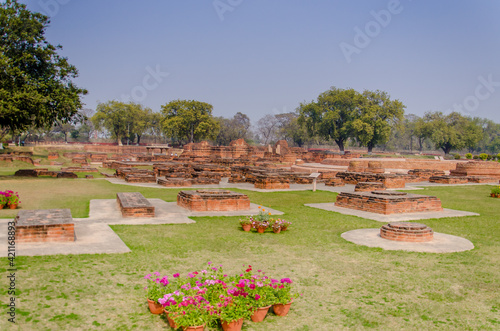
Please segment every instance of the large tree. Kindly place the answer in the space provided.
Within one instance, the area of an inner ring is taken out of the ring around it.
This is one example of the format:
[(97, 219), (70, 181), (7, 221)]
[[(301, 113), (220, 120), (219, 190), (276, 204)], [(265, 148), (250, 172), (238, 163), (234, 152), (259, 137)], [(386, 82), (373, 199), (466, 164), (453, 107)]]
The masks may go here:
[(364, 91), (362, 95), (363, 99), (363, 105), (357, 108), (358, 114), (351, 124), (355, 137), (363, 146), (367, 146), (369, 154), (373, 148), (378, 144), (382, 144), (387, 141), (391, 133), (391, 127), (398, 125), (403, 118), (405, 106), (398, 100), (391, 100), (389, 95), (385, 92), (376, 90), (378, 91)]
[(219, 124), (212, 114), (213, 106), (207, 103), (193, 100), (175, 100), (163, 105), (161, 110), (164, 116), (163, 126), (166, 133), (179, 141), (197, 142), (203, 139), (215, 139), (219, 131)]
[(353, 89), (340, 89), (333, 87), (331, 89), (322, 93), (318, 96), (317, 101), (305, 104), (300, 104), (299, 109), (299, 123), (305, 127), (311, 137), (318, 135), (327, 140), (333, 140), (338, 146), (341, 151), (344, 151), (346, 141), (352, 136), (352, 124), (357, 115), (359, 114), (360, 108), (363, 104), (363, 99), (361, 95)]
[(54, 46), (45, 40), (45, 31), (50, 22), (47, 16), (27, 10), (25, 5), (13, 0), (6, 0), (0, 7), (0, 125), (5, 133), (7, 127), (11, 131), (17, 130), (22, 131), (28, 128), (50, 127), (57, 122), (63, 123), (68, 122), (75, 116), (82, 105), (80, 98), (87, 91), (76, 86), (72, 81), (78, 74), (77, 69), (68, 63), (67, 59), (58, 55), (57, 52), (62, 46)]
[(430, 139), (435, 145), (438, 148), (442, 149), (445, 154), (449, 154), (452, 149), (459, 150), (465, 147), (469, 147), (476, 144), (479, 140), (477, 126), (475, 126), (470, 118), (462, 116), (459, 112), (455, 112), (445, 115), (441, 112), (429, 112), (424, 115), (424, 118), (427, 132), (431, 132)]
[(147, 116), (150, 116), (151, 110), (147, 108), (143, 108), (140, 104), (132, 103), (125, 103), (117, 101), (109, 101), (105, 103), (99, 103), (96, 110), (96, 114), (92, 117), (92, 121), (97, 130), (107, 130), (120, 146), (122, 143), (122, 139), (125, 137), (131, 138), (136, 134), (142, 135), (142, 133), (148, 129), (147, 125), (148, 121)]
[(215, 141), (218, 145), (225, 146), (229, 145), (230, 142), (241, 138), (249, 141), (250, 120), (247, 115), (240, 112), (237, 112), (232, 119), (221, 117), (216, 118), (219, 124), (220, 128), (219, 132)]

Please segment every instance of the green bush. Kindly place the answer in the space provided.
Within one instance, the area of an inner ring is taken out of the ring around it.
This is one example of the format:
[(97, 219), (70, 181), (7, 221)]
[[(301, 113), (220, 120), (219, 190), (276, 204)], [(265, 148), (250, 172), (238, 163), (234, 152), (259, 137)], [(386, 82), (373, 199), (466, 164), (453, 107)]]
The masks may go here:
[(497, 159), (500, 163), (500, 153), (498, 153), (497, 155)]
[(494, 157), (492, 155), (488, 154), (487, 156), (487, 160), (492, 160)]
[(459, 155), (458, 153), (454, 155), (454, 159), (456, 160), (460, 160), (461, 158), (460, 153)]
[(472, 159), (473, 155), (470, 153), (466, 153), (468, 154), (465, 154), (466, 159)]
[(478, 155), (474, 155), (473, 158), (475, 160), (479, 159), (479, 156)]
[(489, 155), (485, 153), (481, 153), (479, 156), (480, 159), (484, 161), (487, 160), (488, 156)]

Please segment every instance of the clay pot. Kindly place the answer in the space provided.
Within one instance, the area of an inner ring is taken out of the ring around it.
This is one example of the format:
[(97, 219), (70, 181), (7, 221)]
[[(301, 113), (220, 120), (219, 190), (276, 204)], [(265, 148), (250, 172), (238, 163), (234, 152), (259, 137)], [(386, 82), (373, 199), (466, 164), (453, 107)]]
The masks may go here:
[(242, 227), (245, 232), (249, 232), (251, 230), (252, 226), (251, 224), (246, 224), (242, 225)]
[(0, 209), (3, 209), (4, 207), (4, 205), (0, 205)]
[(174, 313), (169, 312), (165, 310), (165, 314), (166, 314), (169, 325), (172, 329), (177, 329), (178, 327), (175, 321), (172, 317), (176, 316), (175, 315)]
[(160, 314), (162, 313), (164, 309), (162, 305), (152, 300), (148, 299), (147, 298), (149, 308), (151, 313), (154, 314)]
[(183, 327), (183, 331), (203, 331), (205, 326), (206, 325), (200, 325), (198, 326), (193, 326)]
[(242, 328), (243, 322), (243, 318), (239, 319), (240, 320), (229, 322), (225, 321), (221, 321), (222, 329), (225, 331), (240, 331)]
[(250, 319), (254, 322), (262, 322), (266, 316), (268, 312), (271, 305), (270, 305), (266, 307), (257, 308), (257, 309), (253, 314)]
[(264, 233), (266, 229), (265, 227), (258, 227), (257, 230), (258, 233)]
[(16, 204), (12, 204), (8, 206), (10, 207), (8, 208), (12, 209), (16, 209), (18, 205)]
[(273, 226), (273, 232), (276, 233), (280, 233), (281, 231), (281, 227), (277, 228), (274, 228)]
[(293, 298), (289, 303), (285, 304), (275, 304), (273, 305), (273, 309), (274, 313), (278, 316), (286, 316), (288, 313), (292, 303), (293, 303)]
[(285, 227), (281, 227), (281, 231), (286, 231), (288, 227), (289, 226), (283, 226)]

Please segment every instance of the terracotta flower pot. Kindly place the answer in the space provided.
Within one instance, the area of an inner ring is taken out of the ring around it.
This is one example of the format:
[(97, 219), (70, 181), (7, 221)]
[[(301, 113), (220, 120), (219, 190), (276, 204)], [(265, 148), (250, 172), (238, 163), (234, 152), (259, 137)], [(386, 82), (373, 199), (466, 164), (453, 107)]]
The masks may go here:
[(258, 227), (257, 229), (258, 233), (264, 233), (266, 229), (265, 227)]
[(229, 322), (225, 321), (221, 321), (222, 329), (225, 331), (240, 331), (242, 328), (243, 322), (243, 318), (239, 319), (240, 320)]
[(281, 231), (281, 227), (277, 228), (274, 228), (273, 226), (273, 232), (276, 233), (280, 233)]
[(4, 205), (0, 205), (0, 209), (3, 209), (4, 207)]
[(246, 224), (242, 225), (242, 227), (245, 232), (249, 232), (251, 230), (252, 226), (251, 224)]
[(257, 308), (257, 309), (253, 314), (250, 319), (254, 322), (262, 322), (266, 316), (271, 306), (270, 304), (269, 306), (265, 307)]
[(287, 315), (290, 309), (292, 302), (293, 304), (293, 298), (289, 303), (285, 304), (275, 304), (273, 305), (273, 309), (274, 313), (278, 316), (282, 316), (282, 317)]
[(8, 208), (12, 209), (16, 209), (18, 205), (19, 204), (12, 204), (8, 206), (10, 207)]
[(172, 313), (165, 310), (165, 313), (167, 317), (168, 323), (169, 321), (169, 326), (173, 329), (177, 329), (178, 327), (174, 319), (173, 318), (175, 315), (175, 313)]
[(195, 326), (193, 326), (183, 327), (183, 331), (203, 331), (205, 326), (204, 323), (203, 325)]
[(152, 300), (148, 299), (147, 298), (149, 308), (151, 313), (154, 314), (160, 314), (162, 313), (164, 309), (162, 305)]
[(285, 226), (283, 227), (282, 225), (281, 230), (282, 231), (286, 231), (288, 227), (289, 226)]

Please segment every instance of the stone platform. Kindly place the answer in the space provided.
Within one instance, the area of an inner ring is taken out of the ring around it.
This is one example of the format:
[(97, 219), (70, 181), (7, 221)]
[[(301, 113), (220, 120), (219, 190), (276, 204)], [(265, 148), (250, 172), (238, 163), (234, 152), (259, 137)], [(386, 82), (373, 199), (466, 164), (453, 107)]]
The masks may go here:
[(386, 191), (374, 191), (370, 192), (354, 192), (356, 193), (343, 192), (338, 195), (335, 205), (341, 207), (360, 210), (370, 212), (388, 215), (389, 214), (410, 213), (432, 211), (442, 211), (441, 201), (437, 198), (433, 196), (429, 196), (413, 194), (409, 194), (404, 192)]
[(225, 211), (246, 210), (250, 209), (250, 201), (247, 195), (240, 193), (224, 190), (217, 190), (203, 189), (205, 190), (185, 191), (180, 191), (177, 196), (177, 204), (182, 207), (192, 211)]
[(408, 222), (393, 222), (385, 225), (381, 227), (380, 232), (380, 237), (389, 240), (405, 242), (428, 242), (433, 240), (433, 230), (429, 227), (425, 225), (420, 223)]
[(16, 218), (16, 241), (21, 243), (24, 242), (62, 242), (75, 241), (75, 237), (74, 224), (70, 209), (50, 209), (48, 210), (20, 210)]

